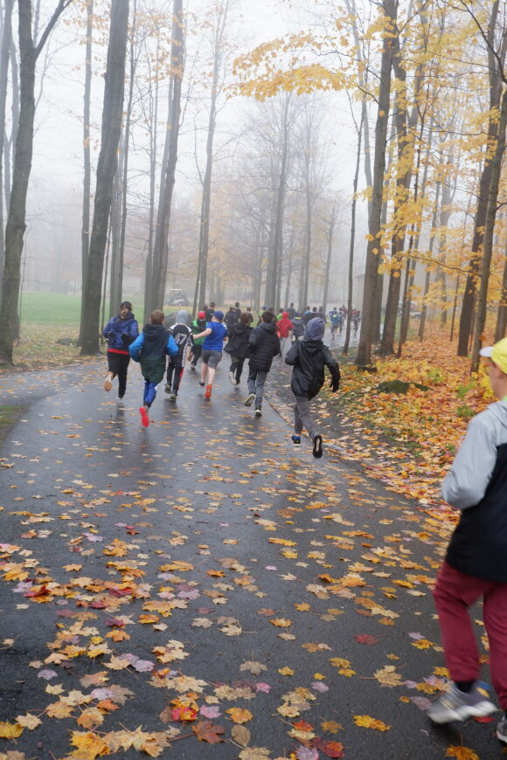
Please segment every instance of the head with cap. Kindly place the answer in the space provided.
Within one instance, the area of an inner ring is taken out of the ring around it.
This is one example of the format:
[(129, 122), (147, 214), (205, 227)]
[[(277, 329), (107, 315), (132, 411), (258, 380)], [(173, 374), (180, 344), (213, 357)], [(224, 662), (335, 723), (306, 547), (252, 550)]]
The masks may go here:
[(224, 318), (224, 313), (219, 310), (215, 310), (212, 316), (212, 321), (222, 322)]
[(307, 325), (307, 338), (313, 340), (322, 340), (325, 332), (325, 324), (322, 319), (317, 317), (310, 320)]
[(188, 312), (185, 310), (180, 310), (177, 312), (176, 321), (177, 323), (187, 325), (188, 323)]
[(480, 355), (489, 359), (488, 366), (489, 377), (492, 389), (496, 397), (503, 400), (507, 395), (507, 337), (490, 346), (484, 348), (480, 351)]

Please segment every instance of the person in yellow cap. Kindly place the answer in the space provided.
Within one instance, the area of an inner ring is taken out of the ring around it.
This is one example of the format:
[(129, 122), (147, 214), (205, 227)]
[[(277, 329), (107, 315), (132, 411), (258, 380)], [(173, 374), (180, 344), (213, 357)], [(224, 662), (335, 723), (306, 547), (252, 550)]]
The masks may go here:
[(462, 444), (442, 487), (443, 498), (461, 511), (460, 521), (453, 534), (434, 591), (447, 667), (453, 682), (449, 690), (431, 705), (427, 713), (433, 722), (441, 724), (476, 716), (485, 716), (497, 710), (490, 697), (487, 685), (480, 681), (480, 661), (468, 608), (482, 597), (484, 624), (489, 640), (491, 678), (504, 714), (497, 727), (497, 737), (507, 744), (507, 338), (481, 350), (481, 355), (487, 358), (490, 384), (498, 400), (471, 420)]

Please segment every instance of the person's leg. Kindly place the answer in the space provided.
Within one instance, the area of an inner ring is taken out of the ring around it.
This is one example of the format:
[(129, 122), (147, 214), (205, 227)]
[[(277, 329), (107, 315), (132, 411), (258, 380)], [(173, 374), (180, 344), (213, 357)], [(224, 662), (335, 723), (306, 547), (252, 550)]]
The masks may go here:
[(175, 362), (173, 357), (169, 357), (167, 367), (167, 378), (165, 390), (168, 394), (171, 390), (172, 383), (173, 379), (173, 375), (175, 370)]
[(174, 374), (173, 391), (176, 395), (178, 393), (182, 378), (183, 374), (183, 368), (182, 364), (181, 357), (177, 357), (175, 361), (174, 370)]
[(267, 371), (259, 370), (257, 373), (255, 385), (255, 394), (256, 392), (255, 401), (255, 409), (261, 409), (262, 405), (263, 398), (264, 386), (268, 373)]
[(112, 387), (112, 382), (117, 373), (118, 354), (111, 352), (107, 352), (108, 366), (108, 371), (105, 378), (104, 385), (104, 389), (109, 392)]
[(249, 364), (249, 371), (247, 381), (248, 392), (248, 396), (245, 402), (245, 406), (250, 406), (255, 398), (256, 392), (256, 384), (257, 370), (252, 368)]
[(205, 360), (202, 361), (201, 372), (201, 385), (202, 387), (205, 383), (206, 376), (208, 372), (208, 364), (203, 361)]
[(240, 382), (241, 377), (245, 360), (245, 358), (237, 358), (236, 361), (236, 381), (238, 385)]
[(212, 385), (216, 373), (216, 369), (213, 367), (209, 366), (208, 369), (208, 381), (207, 385)]
[(200, 357), (201, 359), (202, 351), (202, 344), (198, 345), (194, 345), (193, 350), (193, 358), (191, 364), (191, 366), (195, 368), (199, 359)]
[(149, 409), (155, 400), (158, 384), (152, 381), (146, 380), (145, 383), (145, 390), (144, 405)]
[(483, 614), (485, 627), (488, 637), (490, 649), (490, 670), (493, 686), (498, 696), (501, 708), (507, 712), (507, 583), (497, 583), (484, 594), (484, 607)]
[(118, 394), (119, 398), (123, 398), (126, 391), (127, 378), (127, 374), (130, 358), (128, 355), (118, 355), (119, 359), (118, 366), (118, 377), (119, 385)]
[(302, 427), (306, 428), (310, 438), (314, 438), (317, 433), (317, 426), (310, 413), (310, 403), (307, 397), (296, 396), (296, 409), (302, 426), (300, 431), (301, 433)]
[(296, 396), (296, 402), (294, 408), (294, 418), (295, 416), (294, 425), (295, 436), (300, 436), (303, 430), (303, 423), (299, 413), (299, 410)]

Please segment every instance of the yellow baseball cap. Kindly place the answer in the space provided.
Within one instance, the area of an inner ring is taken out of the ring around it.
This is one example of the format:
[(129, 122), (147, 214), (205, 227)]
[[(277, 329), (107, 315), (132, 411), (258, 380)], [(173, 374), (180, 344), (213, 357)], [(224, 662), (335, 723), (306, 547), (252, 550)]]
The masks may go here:
[(499, 367), (503, 373), (507, 374), (507, 337), (495, 343), (493, 346), (485, 347), (480, 351), (480, 355), (491, 359), (495, 365)]

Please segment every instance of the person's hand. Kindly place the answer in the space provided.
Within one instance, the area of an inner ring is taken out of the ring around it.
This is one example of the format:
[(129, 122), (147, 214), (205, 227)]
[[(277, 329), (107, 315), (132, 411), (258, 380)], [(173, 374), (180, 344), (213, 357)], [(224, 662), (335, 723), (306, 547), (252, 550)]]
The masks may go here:
[(337, 392), (339, 388), (339, 381), (337, 381), (331, 380), (330, 385), (332, 392)]

